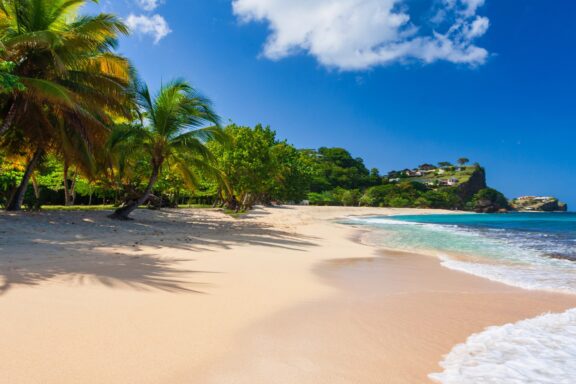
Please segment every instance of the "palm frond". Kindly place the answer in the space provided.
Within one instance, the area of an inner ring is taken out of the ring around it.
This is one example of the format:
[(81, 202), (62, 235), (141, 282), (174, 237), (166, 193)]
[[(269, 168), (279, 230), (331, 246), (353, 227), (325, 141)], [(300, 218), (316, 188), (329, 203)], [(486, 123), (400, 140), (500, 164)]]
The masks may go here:
[(28, 96), (38, 102), (46, 102), (70, 108), (74, 108), (75, 106), (73, 98), (75, 98), (67, 88), (48, 80), (34, 78), (22, 77), (19, 80), (27, 87), (25, 91)]

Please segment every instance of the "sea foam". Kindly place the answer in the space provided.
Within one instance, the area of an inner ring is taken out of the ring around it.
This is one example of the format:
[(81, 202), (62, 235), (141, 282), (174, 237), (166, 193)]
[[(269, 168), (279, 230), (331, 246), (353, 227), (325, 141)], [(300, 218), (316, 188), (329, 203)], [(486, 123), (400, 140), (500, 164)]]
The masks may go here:
[(435, 373), (428, 376), (435, 382), (445, 384), (570, 384), (576, 383), (576, 312), (576, 308), (560, 314), (549, 314), (507, 325), (488, 328), (484, 331), (470, 336), (465, 342), (453, 348), (440, 364), (445, 370), (441, 373)]

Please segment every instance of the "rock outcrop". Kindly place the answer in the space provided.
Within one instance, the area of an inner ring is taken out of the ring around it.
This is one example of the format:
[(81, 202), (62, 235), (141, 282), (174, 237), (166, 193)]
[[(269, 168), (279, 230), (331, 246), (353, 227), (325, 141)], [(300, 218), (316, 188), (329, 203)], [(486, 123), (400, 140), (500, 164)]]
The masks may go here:
[(557, 198), (545, 196), (524, 196), (511, 200), (510, 204), (513, 208), (518, 211), (531, 211), (548, 212), (567, 211), (567, 204), (560, 202)]

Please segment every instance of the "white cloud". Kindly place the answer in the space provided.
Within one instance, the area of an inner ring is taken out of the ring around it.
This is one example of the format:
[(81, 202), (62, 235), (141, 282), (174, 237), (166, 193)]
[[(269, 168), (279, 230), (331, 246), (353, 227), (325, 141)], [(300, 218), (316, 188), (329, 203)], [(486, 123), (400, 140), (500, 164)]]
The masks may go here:
[(136, 1), (138, 5), (139, 6), (146, 11), (152, 11), (159, 7), (163, 0), (136, 0)]
[(244, 22), (261, 21), (268, 23), (271, 32), (262, 52), (265, 57), (276, 60), (301, 52), (306, 52), (313, 56), (323, 65), (344, 70), (359, 70), (413, 58), (428, 63), (440, 60), (477, 65), (487, 60), (488, 52), (474, 44), (475, 39), (485, 34), (489, 26), (489, 19), (477, 15), (478, 9), (484, 4), (484, 0), (429, 0), (431, 9), (435, 6), (436, 12), (427, 25), (417, 25), (412, 21), (407, 0), (233, 0), (234, 14)]
[(489, 27), (490, 23), (488, 18), (478, 16), (474, 21), (469, 24), (465, 25), (465, 34), (468, 39), (473, 39), (484, 35), (487, 31)]
[(161, 15), (155, 14), (150, 16), (130, 14), (126, 20), (126, 23), (131, 30), (143, 34), (149, 35), (153, 37), (156, 44), (167, 35), (172, 32), (167, 22)]

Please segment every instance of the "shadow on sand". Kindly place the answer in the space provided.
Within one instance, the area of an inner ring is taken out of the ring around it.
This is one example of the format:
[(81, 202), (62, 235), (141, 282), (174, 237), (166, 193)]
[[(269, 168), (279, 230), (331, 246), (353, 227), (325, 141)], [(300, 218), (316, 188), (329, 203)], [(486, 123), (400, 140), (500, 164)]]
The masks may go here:
[(194, 252), (208, 252), (245, 245), (250, 245), (304, 251), (315, 245), (312, 239), (251, 220), (236, 220), (218, 212), (189, 210), (138, 211), (135, 221), (123, 222), (109, 220), (106, 216), (109, 212), (85, 212), (79, 211), (6, 214), (0, 214), (0, 296), (18, 286), (34, 286), (56, 278), (71, 284), (82, 285), (89, 283), (98, 283), (111, 288), (126, 288), (146, 291), (157, 290), (176, 293), (205, 293), (210, 284), (194, 282), (194, 276), (216, 273), (219, 271), (199, 271), (186, 269), (180, 264), (194, 262), (192, 258), (177, 258), (162, 256), (154, 253), (154, 249), (170, 249)]

